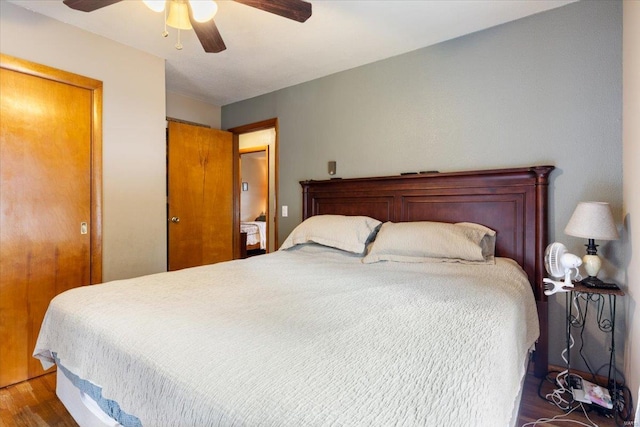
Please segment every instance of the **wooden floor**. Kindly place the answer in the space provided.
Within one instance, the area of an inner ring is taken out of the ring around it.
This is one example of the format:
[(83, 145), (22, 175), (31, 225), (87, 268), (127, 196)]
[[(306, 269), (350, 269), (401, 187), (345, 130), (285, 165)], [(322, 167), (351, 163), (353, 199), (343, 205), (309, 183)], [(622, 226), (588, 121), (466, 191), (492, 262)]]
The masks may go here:
[(56, 382), (55, 372), (37, 378), (0, 389), (0, 427), (38, 427), (55, 426), (64, 427), (77, 425), (55, 394)]
[[(551, 427), (570, 426), (574, 425), (578, 426), (582, 424), (568, 422), (567, 420), (576, 420), (588, 426), (596, 425), (600, 427), (616, 427), (615, 419), (602, 416), (590, 408), (590, 405), (584, 405), (587, 412), (586, 416), (580, 407), (567, 415), (560, 409), (549, 403), (538, 395), (538, 389), (542, 381), (531, 373), (526, 376), (523, 393), (523, 397), (521, 402), (517, 426), (521, 427), (525, 425), (529, 426), (538, 419), (558, 417), (556, 422), (542, 423), (537, 426)], [(555, 388), (554, 384), (545, 379), (542, 383), (541, 394), (544, 396)], [(629, 425), (634, 426), (631, 422)]]
[[(55, 372), (23, 383), (0, 389), (0, 426), (4, 427), (77, 426), (55, 394)], [(537, 392), (540, 380), (528, 373), (525, 384), (517, 427), (541, 418), (551, 418), (558, 415), (563, 415), (562, 411), (540, 398)], [(592, 412), (587, 415), (596, 424), (601, 427), (615, 427), (615, 420), (604, 418)], [(587, 424), (591, 425), (583, 413), (576, 411), (563, 419), (578, 420)], [(547, 423), (541, 425), (555, 427), (573, 425), (566, 422)], [(544, 384), (543, 390), (548, 391), (552, 389), (551, 385)], [(465, 422), (460, 425), (471, 426), (474, 424)]]

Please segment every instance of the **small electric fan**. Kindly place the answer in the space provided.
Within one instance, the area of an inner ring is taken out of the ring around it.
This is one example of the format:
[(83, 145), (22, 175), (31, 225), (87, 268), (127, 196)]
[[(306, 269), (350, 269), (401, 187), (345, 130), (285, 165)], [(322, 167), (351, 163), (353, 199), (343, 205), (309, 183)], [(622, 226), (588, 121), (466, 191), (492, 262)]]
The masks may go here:
[(551, 295), (557, 292), (566, 291), (563, 287), (573, 288), (572, 280), (582, 280), (579, 274), (578, 267), (582, 264), (582, 260), (577, 256), (568, 252), (567, 248), (562, 243), (554, 242), (547, 247), (545, 252), (544, 259), (545, 269), (550, 276), (557, 279), (564, 278), (564, 282), (554, 280), (547, 278), (543, 278), (543, 282), (553, 286), (545, 291), (545, 295)]

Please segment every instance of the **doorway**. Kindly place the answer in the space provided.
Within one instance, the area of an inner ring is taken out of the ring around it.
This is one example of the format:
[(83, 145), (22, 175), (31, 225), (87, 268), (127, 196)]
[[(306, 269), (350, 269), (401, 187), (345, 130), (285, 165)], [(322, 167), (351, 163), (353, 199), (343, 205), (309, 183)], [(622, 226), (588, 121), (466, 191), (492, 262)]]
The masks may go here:
[(269, 187), (268, 183), (269, 173), (269, 145), (257, 147), (239, 149), (240, 162), (239, 163), (241, 187), (240, 202), (240, 221), (241, 233), (245, 233), (246, 256), (251, 256), (265, 254), (269, 245), (268, 233), (269, 201)]
[[(267, 160), (267, 194), (264, 206), (266, 233), (266, 241), (265, 252), (274, 252), (279, 246), (278, 237), (277, 200), (278, 176), (278, 124), (276, 118), (229, 129), (233, 133), (238, 145), (240, 153), (265, 152)], [(243, 219), (251, 219), (251, 214), (244, 215), (240, 206), (238, 206), (239, 216)], [(242, 181), (238, 186), (239, 195), (237, 199), (242, 199)], [(237, 167), (241, 167), (242, 158), (239, 154)], [(249, 185), (249, 192), (252, 187)]]

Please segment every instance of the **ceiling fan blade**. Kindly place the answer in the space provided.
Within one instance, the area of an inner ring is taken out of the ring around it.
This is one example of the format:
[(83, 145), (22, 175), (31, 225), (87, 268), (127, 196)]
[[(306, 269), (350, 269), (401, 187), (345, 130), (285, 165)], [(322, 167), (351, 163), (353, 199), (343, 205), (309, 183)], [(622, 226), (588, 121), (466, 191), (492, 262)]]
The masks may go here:
[(237, 2), (265, 11), (290, 19), (300, 22), (304, 22), (312, 15), (312, 7), (311, 3), (301, 0), (234, 0)]
[(123, 0), (64, 0), (63, 3), (72, 9), (81, 11), (86, 12), (90, 12), (119, 2)]
[(194, 18), (190, 6), (189, 8), (189, 16), (191, 24), (197, 36), (200, 41), (205, 52), (210, 53), (218, 53), (225, 50), (226, 46), (221, 36), (213, 19), (203, 23), (198, 22)]

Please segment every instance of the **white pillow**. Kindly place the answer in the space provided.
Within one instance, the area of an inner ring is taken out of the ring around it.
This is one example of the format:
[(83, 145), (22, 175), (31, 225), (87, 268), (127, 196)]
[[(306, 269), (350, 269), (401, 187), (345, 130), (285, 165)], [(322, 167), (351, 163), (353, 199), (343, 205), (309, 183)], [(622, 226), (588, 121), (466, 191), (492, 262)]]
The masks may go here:
[(460, 223), (456, 223), (455, 225), (470, 227), (474, 228), (481, 231), (485, 233), (480, 243), (484, 259), (488, 261), (494, 262), (495, 249), (496, 237), (496, 232), (493, 230), (480, 224), (468, 222), (462, 222)]
[(363, 263), (372, 263), (380, 261), (415, 262), (455, 262), (475, 264), (494, 264), (495, 231), (478, 224), (466, 223), (451, 224), (438, 222), (419, 221), (417, 222), (403, 222), (397, 223), (387, 222), (383, 224), (370, 248), (369, 252), (363, 259)]
[(374, 234), (381, 222), (375, 219), (364, 216), (320, 215), (316, 215), (307, 219), (296, 227), (291, 233), (279, 249), (287, 249), (299, 244), (314, 242), (319, 244), (336, 248), (346, 251), (360, 254), (364, 253), (368, 241)]

